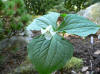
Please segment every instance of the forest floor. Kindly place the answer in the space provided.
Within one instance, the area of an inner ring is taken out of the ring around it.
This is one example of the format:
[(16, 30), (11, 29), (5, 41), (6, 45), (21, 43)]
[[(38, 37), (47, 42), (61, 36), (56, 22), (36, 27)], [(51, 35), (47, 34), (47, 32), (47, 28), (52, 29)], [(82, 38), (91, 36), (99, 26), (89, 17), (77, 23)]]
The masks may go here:
[(100, 74), (100, 40), (97, 39), (97, 37), (94, 37), (94, 43), (92, 46), (91, 41), (91, 40), (89, 36), (87, 38), (83, 39), (78, 36), (71, 36), (67, 38), (69, 41), (70, 39), (70, 41), (74, 46), (74, 56), (80, 58), (84, 59), (83, 60), (83, 64), (85, 64), (82, 66), (87, 67), (89, 68), (84, 72), (81, 74), (89, 74), (85, 72), (89, 71), (94, 73), (92, 74)]
[[(90, 37), (88, 37), (85, 39), (83, 39), (78, 36), (69, 36), (65, 38), (68, 39), (74, 46), (74, 56), (80, 58), (84, 59), (83, 60), (84, 66), (83, 64), (84, 68), (86, 65), (88, 68), (85, 72), (81, 73), (75, 73), (78, 74), (86, 74), (87, 71), (94, 71), (94, 74), (100, 74), (100, 40), (98, 40), (96, 36), (94, 39), (94, 43), (92, 46), (90, 42)], [(25, 46), (24, 48), (19, 50), (15, 53), (14, 53), (9, 50), (3, 49), (2, 54), (2, 55), (7, 57), (5, 59), (0, 65), (0, 74), (7, 74), (13, 70), (21, 64), (25, 59), (27, 55), (27, 50)], [(67, 73), (67, 71), (63, 70), (63, 73), (61, 74), (73, 74), (71, 73)], [(59, 74), (61, 73), (57, 73), (55, 74)]]

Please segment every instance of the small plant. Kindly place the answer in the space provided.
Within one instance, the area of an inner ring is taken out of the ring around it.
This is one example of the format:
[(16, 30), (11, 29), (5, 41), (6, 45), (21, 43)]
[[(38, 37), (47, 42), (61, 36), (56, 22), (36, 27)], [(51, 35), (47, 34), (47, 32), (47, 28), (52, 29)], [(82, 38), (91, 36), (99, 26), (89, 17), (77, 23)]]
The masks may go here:
[(25, 27), (29, 22), (32, 17), (29, 13), (28, 15), (26, 8), (25, 10), (25, 5), (23, 0), (0, 0), (0, 40), (5, 39), (3, 38), (8, 38), (14, 35), (18, 34), (18, 33), (23, 31)]
[[(73, 55), (73, 47), (71, 43), (62, 36), (59, 34), (63, 33), (67, 33), (82, 36), (80, 37), (85, 37), (89, 35), (90, 34), (94, 34), (98, 31), (100, 27), (99, 27), (95, 24), (87, 19), (84, 18), (84, 17), (74, 14), (62, 14), (54, 12), (52, 12), (48, 14), (35, 19), (27, 28), (27, 30), (41, 30), (41, 35), (34, 37), (32, 41), (29, 42), (31, 43), (29, 43), (27, 48), (28, 50), (28, 55), (30, 59), (34, 65), (37, 71), (41, 74), (49, 74), (55, 71), (56, 70), (63, 68), (67, 61), (68, 62), (70, 60)], [(61, 21), (57, 18), (61, 17), (64, 19)]]
[(83, 60), (79, 58), (73, 57), (72, 57), (70, 61), (65, 65), (65, 69), (68, 71), (74, 69), (72, 70), (78, 71), (81, 67), (82, 69), (83, 64)]

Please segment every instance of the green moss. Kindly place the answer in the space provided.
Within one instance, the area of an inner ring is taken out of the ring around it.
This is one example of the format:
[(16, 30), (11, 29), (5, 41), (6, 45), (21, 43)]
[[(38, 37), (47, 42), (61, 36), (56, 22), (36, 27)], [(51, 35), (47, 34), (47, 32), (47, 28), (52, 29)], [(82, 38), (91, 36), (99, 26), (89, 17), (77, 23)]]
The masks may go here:
[(69, 71), (69, 70), (74, 69), (72, 70), (78, 71), (83, 65), (83, 60), (79, 58), (73, 57), (72, 57), (70, 61), (65, 65), (65, 69)]

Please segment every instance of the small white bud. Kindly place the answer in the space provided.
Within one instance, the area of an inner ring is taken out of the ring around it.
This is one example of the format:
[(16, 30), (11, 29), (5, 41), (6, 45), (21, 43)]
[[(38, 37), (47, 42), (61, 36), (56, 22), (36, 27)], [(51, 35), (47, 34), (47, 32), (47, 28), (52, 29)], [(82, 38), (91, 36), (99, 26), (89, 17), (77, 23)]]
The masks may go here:
[(91, 37), (91, 43), (93, 46), (94, 43), (94, 39), (92, 35)]

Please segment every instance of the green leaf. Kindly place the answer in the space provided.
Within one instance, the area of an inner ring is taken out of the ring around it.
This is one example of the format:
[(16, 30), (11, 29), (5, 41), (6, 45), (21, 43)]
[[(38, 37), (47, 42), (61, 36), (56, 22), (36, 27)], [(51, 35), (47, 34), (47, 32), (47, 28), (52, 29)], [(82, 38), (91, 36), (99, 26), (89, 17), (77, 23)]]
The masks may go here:
[(61, 24), (58, 30), (59, 30), (59, 32), (65, 31), (66, 32), (70, 34), (73, 34), (78, 35), (84, 37), (89, 35), (90, 34), (94, 34), (100, 29), (96, 24), (81, 16), (74, 14), (68, 14), (64, 19), (63, 23)]
[(60, 14), (60, 16), (64, 18), (65, 16), (66, 18), (67, 14)]
[(46, 40), (44, 36), (44, 35), (39, 36), (34, 38), (33, 39), (28, 45), (28, 55), (30, 59), (39, 73), (42, 74), (49, 74), (53, 72), (58, 69), (62, 68), (66, 63), (66, 62), (70, 60), (73, 54), (73, 48), (72, 44), (68, 41), (64, 39), (60, 36), (57, 34), (55, 34), (52, 38), (51, 40)]
[(57, 25), (56, 24), (57, 20), (60, 15), (61, 14), (54, 12), (52, 12), (48, 14), (35, 19), (27, 28), (27, 30), (40, 30), (41, 28), (45, 28), (50, 25), (52, 25), (55, 30)]

